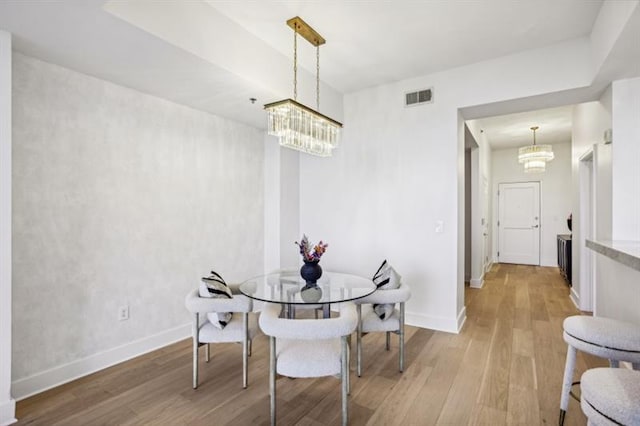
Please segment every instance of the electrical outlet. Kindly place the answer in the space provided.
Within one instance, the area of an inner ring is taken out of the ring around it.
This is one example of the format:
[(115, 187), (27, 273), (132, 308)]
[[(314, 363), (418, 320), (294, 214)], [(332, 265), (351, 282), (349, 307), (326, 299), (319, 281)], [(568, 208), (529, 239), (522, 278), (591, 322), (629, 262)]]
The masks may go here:
[(444, 221), (438, 220), (435, 224), (435, 232), (438, 233), (443, 233), (444, 231)]
[(129, 318), (129, 307), (128, 305), (124, 305), (124, 306), (119, 307), (118, 312), (118, 319), (119, 321), (128, 320)]

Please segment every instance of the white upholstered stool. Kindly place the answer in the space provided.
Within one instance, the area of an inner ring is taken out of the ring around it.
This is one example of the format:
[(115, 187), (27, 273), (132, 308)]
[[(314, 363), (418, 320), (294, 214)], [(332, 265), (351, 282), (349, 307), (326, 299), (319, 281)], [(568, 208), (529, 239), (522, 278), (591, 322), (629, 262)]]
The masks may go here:
[(588, 424), (596, 426), (605, 425), (640, 425), (640, 372), (621, 368), (597, 368), (586, 371), (581, 378), (581, 407), (588, 420)]
[(640, 369), (640, 326), (621, 321), (600, 317), (572, 316), (565, 319), (563, 325), (564, 332), (563, 337), (568, 346), (560, 404), (560, 415), (559, 424), (563, 425), (568, 403), (572, 384), (578, 384), (572, 382), (576, 359), (576, 354), (578, 350), (609, 360), (611, 367), (618, 367), (620, 361), (625, 361), (633, 364), (634, 369)]

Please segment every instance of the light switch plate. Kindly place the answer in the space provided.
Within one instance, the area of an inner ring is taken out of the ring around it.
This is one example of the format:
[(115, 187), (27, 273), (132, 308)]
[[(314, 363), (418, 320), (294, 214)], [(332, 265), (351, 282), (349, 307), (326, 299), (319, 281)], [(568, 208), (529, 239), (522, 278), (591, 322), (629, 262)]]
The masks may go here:
[(444, 229), (444, 222), (439, 220), (440, 221), (436, 221), (435, 230), (436, 233), (443, 233)]

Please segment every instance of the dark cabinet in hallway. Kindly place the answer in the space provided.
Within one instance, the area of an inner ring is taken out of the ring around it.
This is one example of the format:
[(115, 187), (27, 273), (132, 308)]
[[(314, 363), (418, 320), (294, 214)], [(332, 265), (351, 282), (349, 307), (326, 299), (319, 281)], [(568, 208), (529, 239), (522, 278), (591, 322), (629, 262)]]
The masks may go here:
[(569, 233), (569, 235), (557, 235), (557, 258), (558, 264), (560, 271), (563, 276), (567, 281), (570, 287), (572, 285), (571, 276), (572, 254), (572, 237)]

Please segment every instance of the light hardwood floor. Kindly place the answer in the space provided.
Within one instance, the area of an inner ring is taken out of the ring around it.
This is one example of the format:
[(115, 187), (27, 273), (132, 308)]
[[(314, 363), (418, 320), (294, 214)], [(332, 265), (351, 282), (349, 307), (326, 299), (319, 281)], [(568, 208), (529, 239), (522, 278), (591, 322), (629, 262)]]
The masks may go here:
[[(405, 373), (397, 372), (397, 339), (392, 339), (391, 352), (384, 351), (384, 334), (370, 334), (364, 337), (364, 370), (361, 379), (352, 374), (352, 391), (350, 401), (350, 425), (522, 425), (557, 425), (559, 399), (566, 349), (562, 336), (562, 322), (565, 317), (579, 313), (568, 298), (569, 291), (557, 269), (498, 264), (487, 274), (484, 289), (466, 289), (467, 320), (461, 333), (456, 335), (407, 326)], [(201, 363), (199, 390), (191, 389), (191, 343), (186, 340), (21, 401), (17, 405), (18, 424), (57, 425), (155, 424), (160, 425), (238, 425), (269, 424), (268, 377), (268, 339), (260, 335), (254, 342), (253, 355), (250, 359), (250, 382), (247, 390), (241, 388), (241, 346), (236, 344), (212, 346), (213, 357), (209, 364)], [(281, 377), (277, 381), (278, 425), (336, 425), (340, 423), (340, 384), (335, 378), (293, 380)], [(606, 365), (606, 361), (578, 353), (576, 377), (587, 368)], [(578, 404), (572, 400), (565, 422), (566, 426), (587, 424)]]

